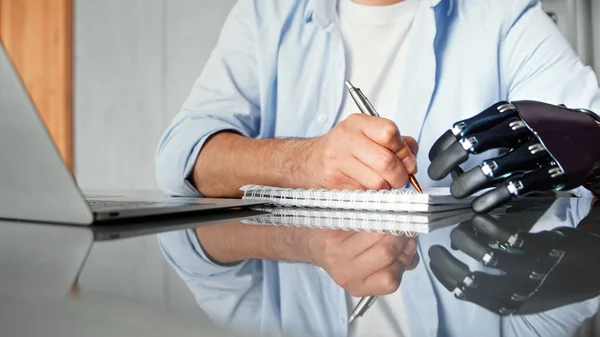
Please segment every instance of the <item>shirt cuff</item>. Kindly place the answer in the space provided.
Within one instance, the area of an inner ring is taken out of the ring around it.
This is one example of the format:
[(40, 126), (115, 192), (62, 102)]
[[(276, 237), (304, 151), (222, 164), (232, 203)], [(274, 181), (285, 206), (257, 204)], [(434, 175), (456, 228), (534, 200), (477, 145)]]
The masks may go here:
[(157, 151), (156, 162), (156, 168), (157, 181), (162, 190), (169, 195), (188, 196), (202, 196), (199, 192), (192, 184), (189, 179), (196, 162), (199, 153), (205, 143), (210, 137), (219, 132), (228, 131), (235, 132), (244, 136), (249, 137), (247, 132), (225, 121), (216, 119), (201, 118), (197, 119), (190, 119), (183, 121), (176, 125), (163, 137)]
[(178, 231), (160, 234), (158, 236), (159, 246), (164, 255), (167, 260), (184, 280), (188, 280), (195, 277), (210, 277), (225, 273), (234, 269), (239, 269), (243, 262), (229, 265), (222, 265), (215, 262), (209, 257), (201, 246), (194, 229), (187, 229)]

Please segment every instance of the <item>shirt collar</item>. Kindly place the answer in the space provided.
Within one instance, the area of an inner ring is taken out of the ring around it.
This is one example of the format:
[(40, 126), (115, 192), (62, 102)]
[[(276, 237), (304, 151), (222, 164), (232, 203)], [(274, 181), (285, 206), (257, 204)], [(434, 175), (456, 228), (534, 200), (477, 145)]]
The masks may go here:
[[(334, 22), (336, 15), (336, 10), (337, 0), (310, 0), (305, 11), (305, 21), (308, 22), (314, 21), (319, 27), (324, 28)], [(432, 9), (442, 2), (448, 2), (448, 9), (446, 14), (449, 16), (451, 14), (455, 0), (422, 0), (425, 1), (430, 1)]]

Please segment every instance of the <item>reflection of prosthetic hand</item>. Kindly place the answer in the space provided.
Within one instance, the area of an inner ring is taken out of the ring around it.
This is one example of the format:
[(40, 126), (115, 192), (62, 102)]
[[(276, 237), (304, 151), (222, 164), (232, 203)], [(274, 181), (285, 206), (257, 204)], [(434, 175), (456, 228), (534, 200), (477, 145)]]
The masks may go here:
[(451, 235), (452, 248), (460, 250), (476, 260), (481, 261), (484, 266), (498, 269), (504, 271), (495, 275), (481, 271), (471, 272), (465, 264), (457, 259), (442, 246), (432, 246), (429, 251), (431, 269), (439, 281), (458, 298), (472, 302), (501, 315), (537, 313), (592, 298), (600, 294), (600, 238), (582, 230), (568, 227), (564, 227), (537, 233), (519, 233), (513, 230), (507, 230), (506, 224), (499, 224), (497, 220), (488, 215), (476, 215), (471, 221), (465, 222), (454, 229)]
[[(429, 154), (431, 164), (428, 170), (429, 176), (435, 180), (442, 180), (448, 173), (453, 172), (452, 195), (458, 198), (462, 198), (489, 187), (497, 187), (474, 199), (473, 208), (476, 212), (485, 212), (508, 201), (514, 196), (521, 196), (530, 192), (556, 190), (567, 190), (583, 185), (598, 194), (600, 188), (600, 118), (588, 110), (577, 110), (531, 101), (519, 102), (500, 102), (472, 118), (455, 123), (453, 127), (435, 142)], [(493, 149), (504, 149), (509, 151), (500, 156), (486, 160), (479, 166), (463, 173), (459, 166), (467, 160), (470, 154), (478, 154)]]

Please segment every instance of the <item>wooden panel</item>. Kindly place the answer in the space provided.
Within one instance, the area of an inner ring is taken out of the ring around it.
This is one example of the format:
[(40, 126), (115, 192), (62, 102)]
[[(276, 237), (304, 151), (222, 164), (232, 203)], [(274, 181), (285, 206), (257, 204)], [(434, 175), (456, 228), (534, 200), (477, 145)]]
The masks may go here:
[(72, 0), (0, 0), (0, 35), (28, 90), (65, 162), (72, 169), (73, 156), (72, 135)]

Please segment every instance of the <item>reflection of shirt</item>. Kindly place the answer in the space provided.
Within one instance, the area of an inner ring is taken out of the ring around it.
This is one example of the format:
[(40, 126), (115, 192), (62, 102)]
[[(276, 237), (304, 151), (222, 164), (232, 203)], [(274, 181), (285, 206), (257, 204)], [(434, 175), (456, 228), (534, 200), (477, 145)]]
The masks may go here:
[[(366, 94), (381, 116), (385, 118), (393, 118), (398, 104), (398, 93), (402, 85), (402, 75), (407, 65), (406, 58), (409, 32), (420, 4), (420, 0), (407, 0), (388, 6), (368, 6), (356, 4), (351, 0), (340, 0), (338, 4), (339, 25), (346, 52), (346, 78), (359, 87)], [(363, 337), (390, 336), (409, 337), (408, 327), (405, 310), (400, 292), (379, 297), (366, 314), (351, 325), (350, 336)], [(337, 121), (341, 121), (353, 113), (360, 113), (352, 99), (346, 94)], [(352, 308), (356, 306), (361, 299), (351, 297)]]
[[(200, 195), (186, 179), (205, 140), (217, 130), (232, 129), (251, 137), (312, 137), (324, 134), (332, 128), (345, 95), (345, 53), (336, 18), (336, 0), (238, 1), (226, 23), (218, 44), (186, 102), (161, 141), (157, 153), (157, 180), (165, 192), (176, 195)], [(417, 176), (423, 187), (449, 185), (449, 180), (434, 182), (427, 177), (427, 148), (456, 121), (472, 116), (498, 101), (529, 99), (600, 111), (600, 93), (594, 73), (584, 66), (535, 0), (422, 0), (410, 32), (420, 38), (411, 40), (406, 58), (411, 67), (406, 70), (397, 99), (402, 102), (393, 117), (404, 133), (417, 139), (422, 150), (417, 159), (420, 170)], [(275, 334), (294, 333), (305, 336), (347, 336), (349, 306), (344, 291), (325, 273), (312, 265), (253, 260), (229, 267), (215, 265), (206, 258), (192, 230), (160, 235), (160, 244), (168, 260), (187, 284), (201, 307), (217, 321), (249, 333), (254, 329)], [(429, 269), (428, 248), (435, 243), (448, 244), (449, 231), (443, 230), (419, 237), (419, 253), (422, 259), (416, 270), (406, 273), (401, 287), (411, 336), (485, 336), (570, 335), (583, 320), (597, 310), (598, 302), (594, 300), (553, 310), (542, 315), (502, 318), (473, 304), (456, 300), (435, 278)], [(464, 168), (480, 163), (482, 158), (473, 157)]]

